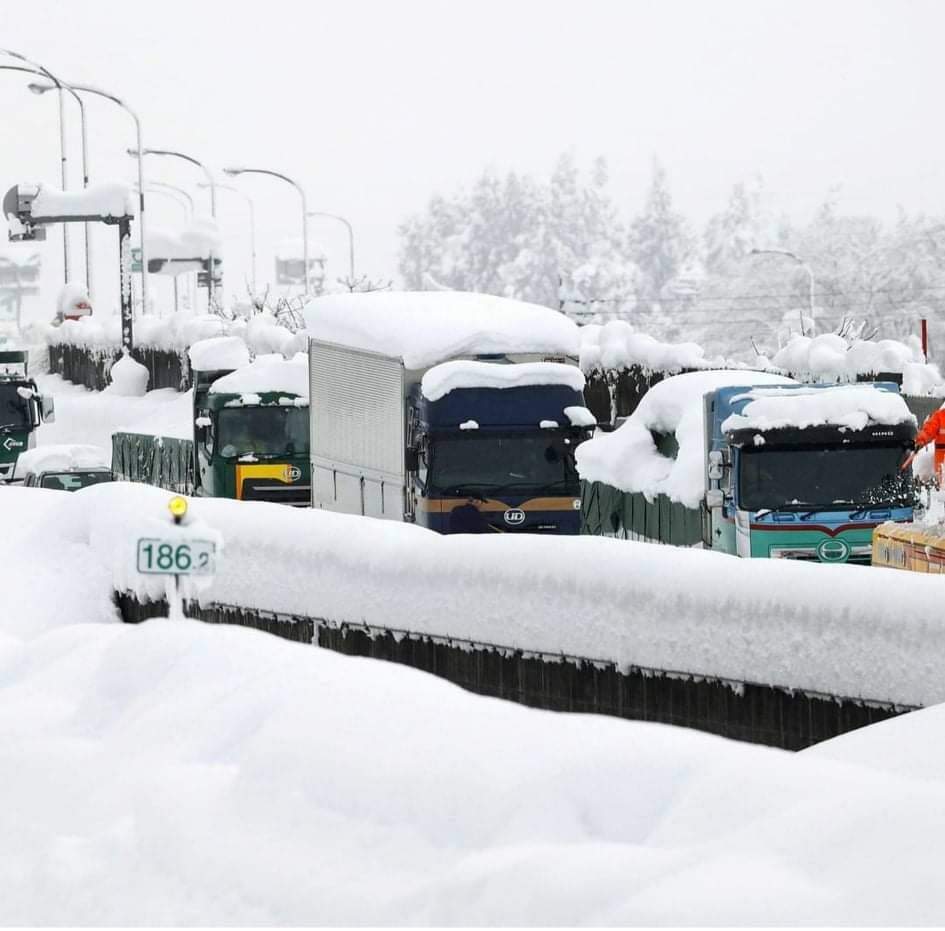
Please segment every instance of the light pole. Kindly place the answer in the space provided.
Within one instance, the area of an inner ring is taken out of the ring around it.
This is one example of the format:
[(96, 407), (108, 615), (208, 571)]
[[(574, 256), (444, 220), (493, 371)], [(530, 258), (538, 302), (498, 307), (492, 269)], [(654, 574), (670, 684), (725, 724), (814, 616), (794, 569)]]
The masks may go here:
[(230, 167), (223, 169), (224, 173), (231, 177), (235, 177), (242, 174), (259, 174), (268, 175), (284, 181), (294, 187), (300, 195), (302, 207), (302, 227), (303, 249), (304, 281), (304, 292), (307, 297), (309, 293), (309, 257), (307, 223), (307, 202), (304, 190), (298, 183), (286, 176), (274, 171), (263, 169)]
[(354, 235), (352, 225), (346, 218), (333, 214), (321, 212), (309, 212), (306, 216), (313, 217), (319, 217), (332, 219), (343, 223), (347, 229), (349, 244), (349, 277), (352, 287), (354, 286), (355, 274), (354, 241)]
[[(808, 292), (809, 317), (813, 326), (815, 316), (814, 293), (815, 286), (813, 273), (808, 264), (791, 251), (782, 249), (761, 249), (753, 248), (750, 253), (752, 255), (760, 255), (769, 254), (782, 255), (791, 259), (803, 268), (807, 274), (809, 287)], [(804, 318), (802, 312), (801, 317), (801, 335), (806, 337)]]
[[(67, 188), (67, 157), (65, 137), (65, 124), (63, 90), (67, 85), (43, 66), (12, 50), (0, 48), (0, 54), (4, 54), (24, 63), (28, 67), (16, 68), (9, 66), (5, 66), (5, 70), (19, 70), (26, 71), (47, 77), (52, 83), (50, 89), (55, 88), (58, 93), (60, 149), (61, 173), (61, 185), (64, 192)], [(68, 283), (70, 274), (69, 265), (69, 253), (68, 228), (64, 223), (63, 233), (64, 282)], [(73, 96), (77, 96), (74, 89), (70, 87), (69, 89)], [(86, 224), (86, 244), (88, 232)], [(83, 112), (83, 128), (84, 126), (84, 110)], [(30, 85), (31, 91), (34, 86)]]
[[(251, 261), (251, 282), (254, 298), (256, 293), (256, 245), (255, 222), (255, 209), (253, 201), (250, 196), (240, 189), (232, 185), (218, 183), (214, 184), (217, 189), (229, 191), (237, 194), (244, 198), (249, 209), (250, 227)], [(198, 188), (209, 187), (209, 183), (197, 183)]]
[[(138, 161), (139, 212), (138, 219), (139, 244), (142, 266), (142, 302), (143, 312), (147, 314), (148, 308), (147, 275), (147, 257), (145, 239), (145, 207), (143, 165), (140, 155)], [(71, 90), (83, 93), (87, 93), (105, 98), (116, 104), (131, 116), (135, 123), (137, 147), (140, 152), (142, 145), (142, 136), (140, 120), (135, 112), (120, 98), (94, 86), (78, 84), (70, 84)], [(47, 85), (35, 84), (29, 88), (39, 94), (52, 90), (55, 85)], [(44, 68), (43, 73), (48, 75)], [(54, 80), (50, 74), (50, 79)]]
[[(211, 217), (216, 220), (216, 185), (211, 172), (204, 164), (195, 158), (180, 152), (170, 150), (144, 149), (128, 149), (128, 155), (139, 158), (146, 155), (153, 155), (178, 158), (199, 167), (206, 177), (210, 193)], [(208, 289), (208, 308), (212, 312), (215, 300), (215, 280), (214, 257), (212, 249), (209, 254)]]

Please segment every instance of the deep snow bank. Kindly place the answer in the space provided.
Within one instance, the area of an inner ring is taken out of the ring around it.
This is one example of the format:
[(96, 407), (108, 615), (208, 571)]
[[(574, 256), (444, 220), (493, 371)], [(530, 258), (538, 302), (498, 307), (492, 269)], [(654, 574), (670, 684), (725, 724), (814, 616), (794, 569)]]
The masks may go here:
[[(767, 924), (942, 924), (939, 866), (945, 854), (945, 769), (941, 739), (945, 709), (937, 708), (870, 728), (797, 756), (669, 727), (590, 716), (547, 713), (480, 697), (403, 667), (337, 655), (244, 629), (156, 621), (133, 628), (110, 622), (109, 584), (85, 545), (103, 496), (0, 488), (4, 512), (18, 518), (0, 544), (4, 593), (32, 566), (28, 599), (0, 615), (0, 899), (7, 924), (171, 925), (442, 924), (488, 925)], [(164, 495), (147, 489), (128, 500), (140, 513), (163, 507)], [(233, 504), (259, 525), (279, 508)], [(396, 528), (415, 543), (426, 534), (413, 528)]]

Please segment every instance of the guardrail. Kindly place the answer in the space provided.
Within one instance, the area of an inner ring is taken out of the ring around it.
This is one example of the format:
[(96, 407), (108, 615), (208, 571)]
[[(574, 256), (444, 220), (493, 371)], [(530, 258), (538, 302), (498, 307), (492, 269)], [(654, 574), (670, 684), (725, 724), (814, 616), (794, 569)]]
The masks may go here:
[[(187, 604), (188, 616), (207, 622), (248, 627), (301, 643), (311, 643), (343, 654), (368, 657), (398, 663), (441, 677), (470, 691), (548, 710), (603, 714), (697, 729), (729, 738), (797, 751), (847, 732), (913, 710), (913, 706), (900, 706), (795, 690), (789, 688), (640, 667), (621, 670), (611, 661), (565, 655), (533, 653), (512, 647), (361, 624), (335, 623), (315, 618), (221, 604)], [(166, 601), (139, 602), (132, 594), (115, 593), (122, 619), (132, 624), (168, 614)]]

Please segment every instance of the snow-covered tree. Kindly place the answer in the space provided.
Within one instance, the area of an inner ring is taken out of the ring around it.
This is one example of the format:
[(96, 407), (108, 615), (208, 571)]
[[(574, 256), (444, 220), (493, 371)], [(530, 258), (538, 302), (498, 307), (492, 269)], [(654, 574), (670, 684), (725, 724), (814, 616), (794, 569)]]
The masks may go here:
[(654, 158), (652, 169), (652, 177), (643, 212), (631, 222), (628, 240), (629, 256), (639, 270), (637, 299), (650, 302), (658, 301), (666, 287), (676, 278), (693, 254), (694, 242), (689, 226), (683, 215), (674, 209), (665, 171), (660, 162)]

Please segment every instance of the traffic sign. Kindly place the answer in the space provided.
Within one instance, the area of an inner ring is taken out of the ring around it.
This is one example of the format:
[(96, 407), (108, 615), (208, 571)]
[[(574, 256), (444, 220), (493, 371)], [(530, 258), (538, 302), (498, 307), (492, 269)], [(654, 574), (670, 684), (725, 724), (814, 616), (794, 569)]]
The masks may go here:
[(146, 574), (183, 575), (213, 575), (215, 571), (216, 544), (212, 541), (204, 540), (168, 540), (156, 538), (139, 538), (137, 545), (137, 569), (139, 573)]

